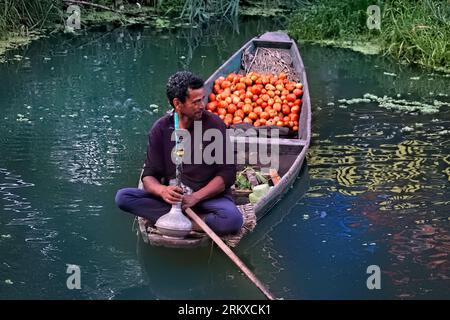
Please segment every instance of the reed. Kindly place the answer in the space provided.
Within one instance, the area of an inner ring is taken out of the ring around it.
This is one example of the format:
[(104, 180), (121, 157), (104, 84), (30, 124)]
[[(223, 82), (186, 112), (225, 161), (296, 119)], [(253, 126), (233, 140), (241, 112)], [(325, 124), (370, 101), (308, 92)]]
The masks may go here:
[(9, 32), (16, 32), (26, 30), (31, 30), (40, 29), (46, 26), (49, 22), (53, 22), (61, 19), (62, 1), (58, 0), (2, 0), (0, 3), (0, 35), (2, 38), (6, 37)]
[(213, 0), (208, 1), (200, 0), (186, 0), (181, 13), (180, 17), (187, 19), (192, 23), (203, 23), (209, 20), (213, 16), (237, 16), (239, 11), (239, 0), (227, 0), (229, 1)]
[[(327, 40), (346, 41), (369, 42), (378, 44), (384, 54), (391, 56), (403, 62), (414, 63), (435, 68), (440, 68), (450, 70), (450, 2), (445, 0), (397, 0), (377, 1), (327, 0), (317, 0), (308, 5), (303, 5), (291, 19), (289, 27), (290, 34), (299, 40), (309, 40), (316, 41)], [(368, 6), (377, 3), (381, 9), (381, 30), (369, 30), (366, 25), (367, 17), (366, 10)]]

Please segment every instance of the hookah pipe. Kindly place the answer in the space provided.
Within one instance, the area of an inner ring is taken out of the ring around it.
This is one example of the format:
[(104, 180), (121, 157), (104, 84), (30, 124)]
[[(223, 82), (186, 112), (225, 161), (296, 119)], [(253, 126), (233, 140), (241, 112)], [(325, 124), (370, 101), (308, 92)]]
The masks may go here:
[[(192, 223), (182, 212), (181, 201), (172, 205), (172, 207), (168, 213), (162, 216), (156, 221), (155, 225), (162, 234), (166, 237), (183, 238), (191, 232), (192, 228)], [(187, 187), (183, 186), (180, 179), (182, 166), (182, 157), (184, 154), (177, 132), (179, 129), (179, 123), (178, 114), (175, 110), (174, 115), (174, 122), (175, 140), (176, 144), (175, 151), (176, 170), (175, 185), (183, 189), (183, 191), (188, 190)], [(171, 184), (174, 182), (171, 179)]]
[(175, 176), (176, 182), (176, 186), (181, 187), (182, 189), (181, 181), (180, 176), (181, 178), (181, 172), (182, 168), (181, 166), (182, 162), (182, 158), (184, 154), (184, 149), (181, 148), (180, 141), (177, 132), (179, 129), (179, 119), (178, 112), (174, 111), (174, 129), (176, 148), (175, 147), (176, 157), (176, 178)]

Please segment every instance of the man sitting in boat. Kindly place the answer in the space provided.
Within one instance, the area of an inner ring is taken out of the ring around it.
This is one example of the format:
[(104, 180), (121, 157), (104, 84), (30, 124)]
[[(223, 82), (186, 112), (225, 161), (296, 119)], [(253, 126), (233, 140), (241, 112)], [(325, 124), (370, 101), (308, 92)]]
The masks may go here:
[(202, 158), (200, 165), (194, 162), (182, 164), (181, 182), (193, 190), (192, 194), (184, 194), (181, 188), (167, 183), (176, 176), (176, 167), (171, 157), (175, 144), (172, 134), (174, 130), (174, 112), (178, 113), (179, 127), (190, 131), (192, 155), (197, 151), (193, 145), (196, 140), (194, 133), (194, 121), (201, 121), (202, 131), (202, 137), (196, 139), (201, 142), (200, 150), (208, 145), (202, 138), (205, 131), (209, 129), (219, 129), (223, 136), (223, 142), (227, 141), (226, 128), (224, 123), (217, 115), (205, 111), (205, 103), (204, 84), (203, 80), (189, 72), (184, 71), (176, 73), (169, 78), (167, 85), (167, 96), (173, 110), (155, 122), (148, 136), (147, 155), (142, 176), (144, 190), (136, 188), (125, 188), (118, 191), (116, 197), (116, 203), (119, 208), (132, 214), (146, 218), (153, 226), (157, 219), (168, 212), (173, 204), (182, 201), (182, 209), (191, 208), (197, 213), (201, 215), (208, 226), (219, 235), (238, 233), (243, 223), (243, 218), (232, 197), (230, 187), (234, 184), (236, 176), (236, 165), (227, 163), (224, 158), (221, 163), (205, 164)]

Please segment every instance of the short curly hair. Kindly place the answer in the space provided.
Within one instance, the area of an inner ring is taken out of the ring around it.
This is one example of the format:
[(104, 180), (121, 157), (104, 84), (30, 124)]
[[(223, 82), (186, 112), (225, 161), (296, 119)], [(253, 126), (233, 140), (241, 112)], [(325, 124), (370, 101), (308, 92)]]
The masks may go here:
[(185, 102), (188, 94), (188, 89), (201, 89), (204, 85), (204, 81), (199, 77), (188, 71), (179, 71), (169, 77), (166, 87), (166, 91), (167, 97), (172, 107), (174, 107), (173, 103), (173, 99), (177, 98), (183, 103)]

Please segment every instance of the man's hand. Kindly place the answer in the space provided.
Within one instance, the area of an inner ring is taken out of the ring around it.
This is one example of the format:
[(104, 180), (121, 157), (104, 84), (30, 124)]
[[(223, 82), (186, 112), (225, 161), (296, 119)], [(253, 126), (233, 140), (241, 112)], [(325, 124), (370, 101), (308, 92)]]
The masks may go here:
[(172, 205), (173, 205), (183, 200), (183, 191), (180, 187), (176, 186), (162, 186), (161, 190), (159, 194), (162, 199), (166, 202)]
[(183, 196), (182, 209), (184, 210), (188, 208), (190, 208), (194, 206), (199, 202), (202, 200), (194, 193), (191, 193), (193, 194)]

